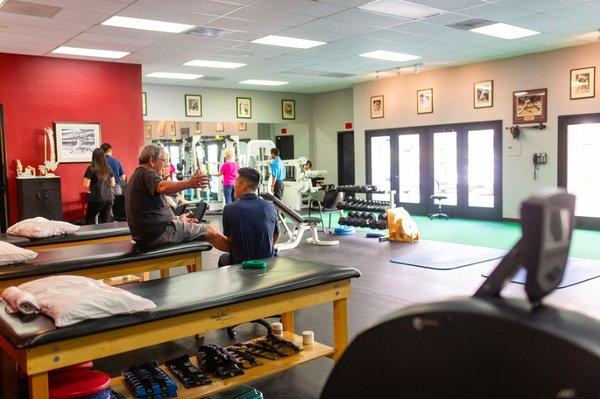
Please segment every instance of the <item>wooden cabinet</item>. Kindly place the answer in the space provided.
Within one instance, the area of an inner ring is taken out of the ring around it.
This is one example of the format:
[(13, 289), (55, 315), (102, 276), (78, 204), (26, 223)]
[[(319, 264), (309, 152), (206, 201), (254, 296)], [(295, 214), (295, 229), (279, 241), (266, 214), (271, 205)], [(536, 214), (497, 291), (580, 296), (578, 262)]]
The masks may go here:
[(41, 177), (39, 178), (17, 178), (17, 185), (19, 212), (19, 220), (41, 216), (51, 220), (62, 220), (61, 186), (60, 177)]

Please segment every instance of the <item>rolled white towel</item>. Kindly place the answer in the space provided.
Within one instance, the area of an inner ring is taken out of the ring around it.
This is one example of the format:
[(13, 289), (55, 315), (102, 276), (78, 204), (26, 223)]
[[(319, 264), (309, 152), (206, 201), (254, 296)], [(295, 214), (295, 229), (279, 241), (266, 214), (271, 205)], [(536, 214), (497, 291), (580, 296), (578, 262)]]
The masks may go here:
[(38, 312), (40, 308), (34, 295), (28, 292), (12, 286), (5, 289), (1, 296), (7, 305), (7, 311), (10, 313), (15, 313), (20, 312), (24, 314), (30, 314)]

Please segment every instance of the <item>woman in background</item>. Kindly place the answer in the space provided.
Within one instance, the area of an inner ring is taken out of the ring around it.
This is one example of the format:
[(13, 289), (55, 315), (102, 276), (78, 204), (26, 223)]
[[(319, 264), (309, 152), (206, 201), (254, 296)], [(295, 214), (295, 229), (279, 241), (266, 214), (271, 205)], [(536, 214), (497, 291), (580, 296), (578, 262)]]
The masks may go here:
[(214, 175), (217, 176), (223, 176), (223, 189), (225, 200), (226, 205), (234, 201), (234, 183), (236, 178), (237, 178), (239, 167), (238, 163), (234, 159), (235, 153), (233, 148), (226, 148), (224, 151), (225, 161), (221, 167), (220, 172)]
[(104, 151), (98, 147), (93, 151), (92, 158), (92, 162), (85, 171), (83, 183), (84, 191), (88, 192), (88, 200), (85, 218), (85, 224), (95, 224), (97, 215), (100, 223), (105, 223), (110, 221), (112, 213), (112, 208), (114, 201), (114, 196), (111, 188), (115, 186), (115, 181), (114, 174), (111, 168), (107, 163)]

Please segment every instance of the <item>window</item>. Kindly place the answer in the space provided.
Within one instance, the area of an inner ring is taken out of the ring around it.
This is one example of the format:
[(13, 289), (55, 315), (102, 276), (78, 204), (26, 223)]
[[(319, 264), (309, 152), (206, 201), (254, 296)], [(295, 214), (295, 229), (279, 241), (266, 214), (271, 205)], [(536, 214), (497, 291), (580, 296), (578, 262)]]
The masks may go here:
[(472, 130), (468, 131), (468, 205), (476, 207), (485, 207), (490, 208), (494, 207), (494, 132), (491, 128), (484, 130)]
[(420, 203), (420, 142), (418, 134), (408, 134), (398, 136), (398, 152), (399, 174), (399, 201), (405, 203)]
[(457, 205), (457, 135), (455, 131), (450, 132), (440, 132), (434, 133), (434, 194), (448, 197), (440, 202), (443, 204), (448, 205)]
[[(389, 191), (391, 188), (391, 162), (390, 157), (391, 153), (390, 140), (390, 136), (377, 136), (371, 138), (371, 184), (375, 185), (381, 191)], [(373, 194), (373, 200), (389, 200), (389, 195), (385, 194)]]

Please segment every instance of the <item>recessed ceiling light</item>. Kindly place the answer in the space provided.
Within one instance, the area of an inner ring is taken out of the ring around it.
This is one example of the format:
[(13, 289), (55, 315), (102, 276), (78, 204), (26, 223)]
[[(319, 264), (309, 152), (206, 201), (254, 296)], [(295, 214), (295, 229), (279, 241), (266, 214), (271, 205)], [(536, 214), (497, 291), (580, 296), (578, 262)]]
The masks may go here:
[(61, 46), (52, 51), (51, 53), (83, 56), (115, 59), (119, 59), (124, 57), (130, 54), (129, 52), (95, 49), (81, 48), (65, 46)]
[(159, 78), (173, 79), (188, 80), (198, 79), (203, 77), (205, 75), (193, 74), (181, 73), (159, 72), (154, 72), (145, 75), (146, 77)]
[(202, 60), (190, 60), (182, 65), (189, 66), (194, 66), (214, 68), (220, 68), (233, 69), (242, 67), (248, 65), (244, 63), (224, 62), (220, 61)]
[(481, 27), (470, 30), (474, 32), (505, 39), (515, 39), (535, 35), (540, 33), (540, 32), (502, 23), (497, 23)]
[(251, 80), (246, 80), (238, 82), (238, 83), (243, 84), (255, 85), (276, 86), (284, 85), (289, 83), (290, 82), (281, 81), (267, 80), (263, 80), (249, 79)]
[(400, 62), (418, 59), (422, 57), (413, 55), (382, 50), (378, 50), (376, 51), (360, 54), (361, 57), (373, 58), (383, 60)]
[(175, 33), (179, 33), (190, 29), (194, 27), (194, 25), (175, 23), (156, 20), (118, 16), (114, 16), (101, 23), (102, 25), (135, 29)]
[(420, 19), (444, 13), (444, 11), (442, 10), (402, 0), (377, 0), (358, 7), (360, 9), (391, 15), (399, 16), (404, 18), (415, 19)]
[(254, 43), (277, 46), (297, 48), (306, 49), (326, 44), (325, 42), (287, 37), (274, 35), (270, 35), (251, 41)]

